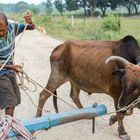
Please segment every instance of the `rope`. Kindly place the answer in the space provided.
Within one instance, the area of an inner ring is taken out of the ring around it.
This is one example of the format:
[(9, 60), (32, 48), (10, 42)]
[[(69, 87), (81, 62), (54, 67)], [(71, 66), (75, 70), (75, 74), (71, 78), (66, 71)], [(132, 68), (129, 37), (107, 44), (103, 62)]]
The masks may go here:
[[(37, 85), (54, 96), (65, 103), (73, 108), (78, 109), (69, 103), (65, 101), (61, 98), (56, 95), (49, 90), (45, 88), (37, 82), (28, 76), (27, 73), (26, 73), (22, 70), (20, 73), (24, 76), (20, 77), (21, 81), (26, 80), (32, 83), (35, 87), (36, 90), (37, 88), (37, 86), (35, 85)], [(117, 110), (117, 111), (110, 112), (102, 116), (114, 114), (122, 111), (128, 111), (126, 110), (131, 109), (135, 107), (140, 101), (140, 95), (138, 98), (128, 105), (122, 108)], [(26, 91), (28, 89), (29, 91), (29, 87), (27, 87), (23, 85), (21, 87), (25, 87)], [(26, 83), (24, 82), (22, 82), (22, 84)], [(46, 111), (49, 112), (51, 111)], [(21, 88), (23, 89), (25, 88)], [(33, 104), (33, 101), (32, 102)], [(35, 106), (35, 103), (34, 104)]]
[[(47, 89), (45, 88), (34, 80), (29, 77), (28, 76), (25, 72), (21, 71), (23, 72), (18, 73), (18, 75), (20, 83), (20, 88), (24, 90), (24, 91), (27, 90), (32, 91), (30, 92), (35, 92), (37, 90), (37, 86), (35, 85), (37, 85), (43, 89), (59, 99), (60, 100), (72, 107), (76, 109), (77, 109), (77, 108), (73, 106), (56, 95)], [(121, 111), (125, 111), (132, 108), (137, 104), (140, 102), (140, 95), (137, 99), (127, 106), (124, 107), (116, 111), (105, 114), (108, 115), (113, 114)], [(1, 71), (9, 60), (11, 56), (12, 56), (15, 51), (15, 50), (17, 47), (20, 41), (23, 36), (26, 29), (28, 25), (27, 23), (26, 26), (25, 26), (23, 31), (17, 43), (15, 48), (14, 48), (7, 59), (0, 68), (0, 72)], [(33, 84), (35, 88), (34, 90), (30, 90), (28, 85), (27, 87), (24, 82), (25, 81), (25, 79), (28, 84), (31, 83)], [(12, 41), (11, 43), (13, 43)]]
[[(76, 109), (77, 109), (77, 108), (65, 101), (53, 93), (47, 89), (45, 88), (37, 82), (29, 77), (28, 76), (25, 72), (22, 72), (18, 73), (18, 75), (20, 83), (20, 88), (24, 90), (24, 91), (27, 90), (32, 91), (30, 92), (35, 92), (37, 90), (37, 86), (35, 85), (37, 85), (43, 89), (59, 99), (60, 100), (72, 107)], [(127, 106), (124, 107), (116, 111), (105, 114), (108, 115), (113, 114), (115, 113), (128, 110), (128, 109), (132, 109), (134, 106), (140, 102), (140, 95), (137, 99)], [(24, 34), (25, 31), (28, 25), (27, 23), (26, 26), (25, 26), (23, 31), (16, 45), (16, 46), (12, 51), (7, 59), (4, 63), (0, 68), (0, 72), (1, 71), (9, 60), (11, 56), (12, 56), (15, 51), (15, 50)], [(25, 85), (24, 80), (25, 82), (25, 79), (28, 84), (30, 83), (34, 85), (35, 89), (33, 90), (29, 89), (29, 86)], [(33, 104), (33, 101), (32, 102)]]
[(29, 132), (23, 125), (20, 120), (17, 120), (8, 115), (6, 115), (1, 119), (0, 124), (0, 140), (5, 140), (11, 130), (15, 131), (16, 133), (21, 135), (22, 137), (26, 139), (30, 139), (31, 138), (31, 134)]
[[(22, 73), (17, 73), (18, 77), (18, 82), (21, 89), (25, 91), (28, 90), (31, 92), (36, 92), (37, 91), (37, 87), (36, 84), (29, 80), (29, 78), (27, 74), (25, 73), (20, 72)], [(33, 89), (29, 88), (30, 86), (31, 84), (34, 88)]]
[[(40, 84), (28, 76), (27, 76), (27, 73), (26, 73), (22, 70), (20, 71), (21, 74), (26, 75), (26, 76), (25, 76), (18, 78), (23, 80), (23, 79), (27, 80), (26, 78), (28, 78), (29, 81), (31, 82), (33, 85), (35, 85), (36, 88), (36, 85), (37, 85), (42, 88), (43, 90), (47, 91), (49, 93), (54, 96), (66, 104), (70, 106), (73, 108), (77, 109), (76, 107), (65, 101), (66, 101), (59, 97), (50, 91), (50, 90), (47, 89), (47, 88), (45, 88)], [(23, 84), (22, 87), (26, 87)], [(29, 87), (27, 89), (29, 89)], [(24, 78), (22, 79), (22, 78)], [(24, 82), (23, 83), (24, 83)]]
[[(133, 102), (126, 106), (115, 111), (107, 113), (107, 114), (102, 115), (102, 116), (106, 116), (110, 115), (123, 111), (128, 111), (126, 110), (134, 108), (139, 102), (140, 104), (140, 95), (138, 98), (133, 101)], [(99, 117), (101, 116), (97, 116), (95, 117)]]
[[(25, 92), (25, 90), (30, 90), (31, 91), (29, 88), (29, 86), (25, 86), (24, 80), (22, 79), (26, 79), (26, 80), (29, 85), (29, 82), (33, 84), (35, 88), (32, 92), (36, 91), (37, 89), (36, 85), (40, 86), (40, 87), (48, 92), (59, 99), (60, 100), (72, 107), (75, 108), (77, 108), (73, 106), (65, 101), (59, 97), (57, 96), (53, 93), (48, 90), (35, 81), (29, 77), (27, 75), (25, 72), (20, 72), (20, 74), (18, 74), (19, 79), (20, 83), (21, 90), (22, 88)], [(9, 56), (6, 60), (2, 65), (0, 68), (0, 72), (1, 71), (9, 60), (11, 56), (12, 56), (15, 51), (15, 50), (17, 47), (20, 41), (23, 36), (26, 29), (28, 25), (27, 23), (26, 26), (25, 26), (23, 31), (16, 45), (16, 46), (9, 55)]]
[[(29, 95), (26, 91), (27, 90), (23, 90), (26, 95), (30, 100), (32, 104), (33, 104), (36, 109), (37, 107), (37, 106)], [(44, 109), (39, 108), (39, 110), (43, 110), (41, 111), (52, 113), (51, 111)]]

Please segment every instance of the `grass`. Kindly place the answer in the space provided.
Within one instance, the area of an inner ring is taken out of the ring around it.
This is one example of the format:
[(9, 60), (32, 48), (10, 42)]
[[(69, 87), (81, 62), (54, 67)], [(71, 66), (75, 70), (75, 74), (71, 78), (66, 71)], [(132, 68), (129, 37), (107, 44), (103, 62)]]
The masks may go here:
[[(72, 27), (72, 25), (70, 16), (64, 17), (63, 18), (56, 16), (53, 17), (49, 15), (34, 15), (33, 18), (34, 21), (37, 26), (39, 25), (40, 26), (44, 27), (49, 35), (61, 38), (66, 40), (67, 39), (80, 39), (85, 40), (83, 39), (104, 40), (114, 40), (119, 39), (127, 35), (133, 35), (138, 41), (140, 44), (140, 23), (140, 18), (135, 18), (131, 17), (125, 18), (121, 17), (120, 20), (121, 24), (121, 28), (120, 31), (113, 31), (111, 30), (107, 31), (103, 31), (103, 28), (102, 30), (101, 25), (104, 20), (103, 18), (85, 18), (87, 19), (81, 18), (74, 19), (74, 23)], [(22, 15), (13, 14), (8, 16), (13, 18), (17, 20), (18, 18), (18, 21), (23, 22), (23, 15)]]
[(136, 19), (132, 18), (124, 18), (126, 19), (122, 19), (121, 22), (122, 26), (121, 31), (120, 35), (121, 33), (121, 36), (124, 36), (128, 34), (132, 35), (138, 39), (140, 43), (140, 30), (139, 32), (140, 28), (140, 23), (139, 25), (140, 21), (140, 18)]

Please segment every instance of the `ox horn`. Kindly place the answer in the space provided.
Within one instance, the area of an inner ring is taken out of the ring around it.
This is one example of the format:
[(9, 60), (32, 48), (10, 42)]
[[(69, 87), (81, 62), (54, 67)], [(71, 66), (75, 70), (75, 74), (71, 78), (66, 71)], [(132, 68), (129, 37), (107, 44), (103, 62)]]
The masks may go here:
[(105, 61), (105, 65), (106, 64), (110, 62), (115, 60), (121, 62), (125, 65), (131, 64), (130, 63), (130, 62), (123, 58), (119, 56), (112, 56), (108, 57)]

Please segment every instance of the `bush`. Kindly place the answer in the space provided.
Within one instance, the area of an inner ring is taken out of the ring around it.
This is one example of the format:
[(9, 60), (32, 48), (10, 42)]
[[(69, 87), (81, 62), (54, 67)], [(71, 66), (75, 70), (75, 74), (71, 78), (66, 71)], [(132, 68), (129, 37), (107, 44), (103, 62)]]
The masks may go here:
[(121, 26), (120, 23), (120, 18), (117, 16), (115, 16), (111, 14), (111, 15), (108, 16), (104, 18), (103, 23), (102, 21), (101, 28), (105, 31), (120, 31)]
[(51, 15), (44, 14), (40, 15), (39, 21), (40, 20), (39, 22), (42, 23), (51, 22), (52, 18), (52, 16)]

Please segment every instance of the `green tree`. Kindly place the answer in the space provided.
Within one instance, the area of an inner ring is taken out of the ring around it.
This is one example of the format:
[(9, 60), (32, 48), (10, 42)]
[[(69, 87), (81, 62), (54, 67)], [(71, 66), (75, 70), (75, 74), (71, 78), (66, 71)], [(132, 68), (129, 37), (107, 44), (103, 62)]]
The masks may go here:
[(128, 15), (132, 15), (133, 4), (133, 0), (117, 0), (119, 6), (120, 5), (121, 5), (125, 7), (128, 11)]
[(28, 3), (22, 1), (18, 2), (15, 6), (16, 13), (17, 12), (19, 12), (23, 10), (28, 9)]
[(139, 13), (140, 1), (140, 0), (133, 0), (132, 2), (135, 10), (135, 14), (138, 14)]
[(94, 16), (94, 15), (96, 8), (98, 0), (87, 0), (87, 2), (89, 6), (87, 7), (90, 7), (92, 16)]
[(107, 8), (111, 6), (110, 5), (109, 0), (98, 0), (97, 2), (97, 6), (100, 10), (101, 9), (103, 17), (104, 16), (105, 16)]
[(0, 4), (0, 11), (3, 12), (4, 12), (3, 4)]
[(80, 6), (84, 8), (84, 14), (87, 15), (88, 15), (87, 12), (86, 8), (87, 6), (87, 0), (80, 0), (79, 3), (80, 1)]
[(68, 11), (77, 10), (81, 7), (80, 6), (79, 0), (65, 0), (66, 6), (66, 8)]
[(108, 0), (108, 3), (111, 5), (109, 5), (112, 10), (115, 10), (117, 8), (118, 4), (117, 0), (113, 1), (115, 0)]
[(56, 8), (60, 13), (61, 16), (63, 16), (63, 13), (65, 9), (65, 5), (64, 5), (62, 0), (55, 0), (54, 3)]
[(50, 13), (48, 14), (52, 13), (53, 9), (52, 0), (46, 0), (46, 2), (43, 2), (42, 5), (46, 7), (45, 8), (46, 13)]
[(29, 7), (30, 11), (35, 14), (39, 14), (40, 11), (38, 7), (34, 6), (30, 6), (32, 7)]

